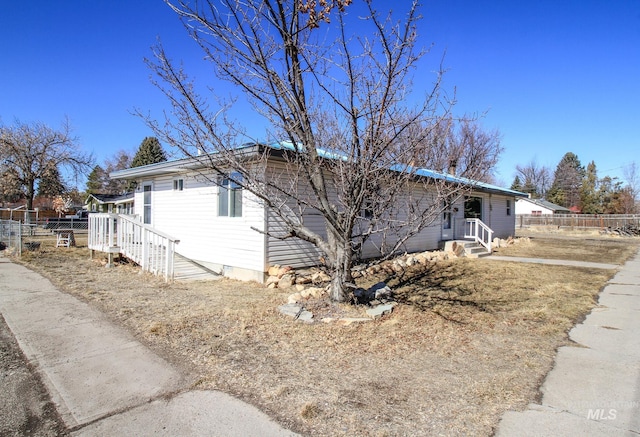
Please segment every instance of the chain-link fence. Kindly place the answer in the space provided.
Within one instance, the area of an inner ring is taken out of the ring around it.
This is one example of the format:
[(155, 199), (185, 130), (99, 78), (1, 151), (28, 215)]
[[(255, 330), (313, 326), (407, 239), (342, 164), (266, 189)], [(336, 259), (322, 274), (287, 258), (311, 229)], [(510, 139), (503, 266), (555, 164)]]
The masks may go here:
[(21, 256), (22, 248), (22, 225), (19, 221), (9, 220), (0, 220), (0, 249), (4, 250), (9, 249), (14, 249), (17, 254)]

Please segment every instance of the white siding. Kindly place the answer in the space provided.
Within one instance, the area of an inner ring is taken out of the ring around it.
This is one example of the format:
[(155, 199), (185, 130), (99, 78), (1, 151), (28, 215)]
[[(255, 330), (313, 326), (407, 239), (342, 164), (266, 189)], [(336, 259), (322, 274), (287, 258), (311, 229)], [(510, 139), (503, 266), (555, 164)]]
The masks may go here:
[[(277, 264), (298, 267), (317, 265), (323, 253), (310, 243), (294, 238), (290, 238), (283, 240), (270, 236), (267, 240), (267, 264), (272, 265)], [(441, 217), (437, 216), (432, 225), (428, 226), (412, 237), (399, 249), (403, 252), (412, 252), (437, 249), (441, 238)], [(305, 225), (318, 234), (326, 236), (324, 219), (319, 213), (307, 212), (302, 217)], [(362, 249), (362, 257), (366, 259), (379, 256), (380, 252), (379, 248), (382, 242), (380, 236), (375, 236), (366, 242)], [(272, 212), (268, 216), (268, 225), (269, 233), (277, 235), (284, 235), (284, 227), (281, 220)], [(415, 198), (420, 198), (423, 205), (432, 200), (431, 196), (425, 195), (424, 189), (417, 185), (413, 194)], [(273, 177), (283, 170), (283, 166), (276, 163), (270, 163), (268, 171), (269, 176)], [(399, 235), (390, 233), (386, 236), (391, 244), (396, 242)], [(401, 210), (397, 219), (401, 220), (404, 218)], [(304, 187), (298, 186), (297, 190), (303, 193)]]
[(517, 200), (516, 205), (516, 214), (538, 214), (545, 215), (554, 214), (553, 210), (540, 205), (534, 203), (527, 199), (522, 198)]
[[(142, 185), (149, 182), (153, 183), (151, 226), (180, 240), (177, 249), (178, 253), (235, 277), (242, 277), (232, 271), (246, 270), (252, 274), (243, 278), (261, 280), (269, 265), (277, 264), (301, 267), (319, 264), (322, 253), (313, 245), (297, 238), (280, 239), (257, 232), (266, 230), (275, 235), (283, 235), (284, 228), (281, 219), (272, 212), (267, 213), (263, 204), (247, 191), (243, 192), (243, 217), (218, 217), (218, 187), (193, 173), (184, 173), (179, 175), (165, 175), (138, 180), (139, 188), (135, 194), (135, 214), (142, 217), (143, 192)], [(503, 238), (515, 233), (515, 197), (484, 193), (471, 194), (482, 198), (482, 220), (494, 230), (496, 236)], [(442, 214), (438, 214), (433, 223), (412, 237), (401, 247), (400, 251), (412, 252), (437, 249), (442, 239)], [(316, 211), (308, 210), (301, 215), (305, 225), (324, 237), (326, 231), (323, 217)], [(464, 231), (464, 198), (454, 205), (452, 216), (453, 232), (452, 237), (459, 238)], [(366, 258), (379, 256), (380, 238), (375, 236), (362, 247), (362, 256)], [(421, 186), (417, 185), (411, 194), (414, 199), (420, 198), (423, 207), (434, 201), (434, 197)], [(284, 165), (270, 162), (267, 171), (267, 177), (277, 178), (286, 171)], [(179, 178), (184, 180), (183, 191), (174, 190), (174, 180)], [(511, 199), (511, 216), (506, 215), (506, 199)], [(396, 234), (387, 235), (392, 240), (403, 234), (402, 229)], [(298, 186), (292, 189), (304, 192), (305, 186)], [(401, 221), (404, 217), (401, 210), (397, 218)], [(398, 198), (399, 205), (406, 199)]]
[[(515, 198), (512, 196), (508, 196), (495, 194), (487, 195), (484, 196), (488, 199), (488, 222), (484, 222), (494, 231), (494, 237), (502, 238), (506, 238), (515, 234)], [(510, 215), (507, 215), (507, 199), (510, 203)]]
[[(242, 217), (218, 217), (218, 187), (193, 173), (177, 176), (158, 176), (142, 182), (153, 181), (152, 200), (152, 226), (180, 240), (176, 248), (177, 252), (191, 259), (202, 262), (215, 269), (223, 269), (236, 268), (259, 272), (265, 271), (264, 245), (265, 235), (252, 229), (264, 230), (264, 209), (251, 193), (244, 191)], [(141, 215), (142, 191), (136, 191), (136, 214)], [(182, 191), (173, 190), (173, 181), (176, 177), (184, 180), (184, 187)]]

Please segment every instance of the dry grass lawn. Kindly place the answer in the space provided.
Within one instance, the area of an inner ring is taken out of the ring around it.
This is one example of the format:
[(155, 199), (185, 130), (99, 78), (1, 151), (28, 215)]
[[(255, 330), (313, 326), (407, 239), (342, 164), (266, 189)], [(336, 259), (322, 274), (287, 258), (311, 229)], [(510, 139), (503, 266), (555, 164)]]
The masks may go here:
[[(306, 435), (491, 435), (505, 409), (522, 409), (537, 398), (539, 385), (552, 366), (556, 348), (568, 342), (566, 332), (595, 305), (598, 293), (613, 271), (463, 259), (442, 262), (425, 269), (417, 269), (398, 277), (378, 277), (391, 285), (400, 303), (391, 315), (362, 325), (300, 324), (280, 315), (275, 308), (286, 301), (287, 293), (255, 284), (229, 280), (166, 284), (156, 278), (139, 274), (136, 267), (124, 264), (108, 270), (97, 260), (90, 260), (87, 248), (57, 249), (46, 243), (42, 251), (24, 254), (22, 262), (49, 277), (60, 288), (101, 308), (113, 319), (194, 376), (194, 387), (221, 389), (261, 408), (281, 424)], [(506, 248), (505, 254), (527, 256), (536, 253), (566, 252), (567, 256), (621, 263), (637, 250), (636, 240), (580, 241), (533, 239), (530, 243)], [(362, 310), (344, 307), (342, 311)]]

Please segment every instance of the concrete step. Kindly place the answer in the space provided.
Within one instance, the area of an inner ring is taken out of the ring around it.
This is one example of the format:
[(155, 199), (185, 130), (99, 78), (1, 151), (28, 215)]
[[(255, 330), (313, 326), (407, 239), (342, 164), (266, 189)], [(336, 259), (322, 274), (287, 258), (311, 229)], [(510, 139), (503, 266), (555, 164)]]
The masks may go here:
[(468, 240), (455, 240), (451, 241), (446, 241), (444, 245), (444, 250), (449, 250), (453, 251), (454, 243), (456, 247), (461, 245), (464, 249), (466, 257), (471, 258), (476, 258), (489, 256), (491, 255), (483, 246), (478, 243), (474, 241)]

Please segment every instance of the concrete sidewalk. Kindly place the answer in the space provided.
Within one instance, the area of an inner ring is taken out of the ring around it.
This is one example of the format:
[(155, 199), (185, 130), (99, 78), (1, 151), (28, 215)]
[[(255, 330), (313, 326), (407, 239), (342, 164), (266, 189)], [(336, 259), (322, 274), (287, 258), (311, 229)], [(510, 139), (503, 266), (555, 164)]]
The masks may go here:
[(482, 259), (486, 260), (531, 263), (553, 265), (570, 266), (588, 268), (613, 270), (618, 268), (619, 266), (615, 264), (602, 263), (568, 260), (547, 259), (504, 256), (492, 255)]
[(221, 392), (189, 390), (190, 382), (175, 368), (107, 319), (103, 314), (75, 298), (55, 289), (49, 281), (37, 274), (0, 256), (0, 311), (25, 354), (41, 376), (61, 416), (74, 436), (134, 435), (139, 436), (290, 436), (295, 434), (282, 428), (257, 409)]
[(640, 256), (636, 255), (634, 259), (626, 263), (606, 286), (599, 296), (599, 306), (593, 309), (583, 322), (572, 329), (568, 335), (577, 345), (562, 347), (558, 350), (554, 367), (547, 377), (541, 389), (543, 396), (540, 404), (532, 404), (523, 412), (508, 412), (503, 415), (496, 434), (501, 437), (526, 436), (640, 436)]

